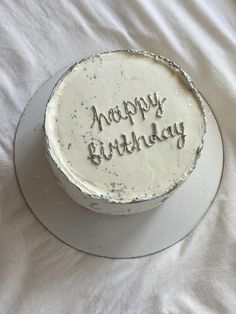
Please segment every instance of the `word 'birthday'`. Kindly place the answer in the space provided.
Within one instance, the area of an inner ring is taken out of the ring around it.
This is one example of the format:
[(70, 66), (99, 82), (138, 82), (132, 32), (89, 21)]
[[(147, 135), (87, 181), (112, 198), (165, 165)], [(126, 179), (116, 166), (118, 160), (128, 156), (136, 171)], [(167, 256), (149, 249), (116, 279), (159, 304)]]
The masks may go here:
[(146, 97), (137, 97), (132, 101), (128, 100), (123, 102), (123, 108), (121, 109), (117, 106), (114, 108), (109, 109), (107, 114), (99, 113), (94, 105), (91, 107), (93, 114), (93, 120), (91, 126), (92, 129), (96, 124), (100, 132), (102, 131), (105, 125), (110, 125), (113, 123), (118, 123), (122, 120), (128, 120), (133, 126), (134, 122), (134, 116), (139, 113), (144, 121), (147, 113), (154, 107), (156, 108), (156, 117), (163, 117), (163, 105), (167, 98), (161, 98), (156, 91), (152, 97), (150, 94)]
[(184, 122), (182, 121), (178, 123), (175, 121), (174, 125), (170, 125), (166, 127), (161, 130), (158, 129), (157, 125), (154, 121), (151, 126), (151, 134), (146, 136), (142, 135), (141, 136), (137, 136), (134, 131), (131, 132), (131, 136), (129, 138), (125, 133), (121, 134), (119, 141), (117, 138), (112, 142), (106, 145), (102, 142), (98, 143), (92, 142), (88, 145), (89, 151), (89, 158), (93, 164), (98, 165), (101, 163), (102, 159), (109, 160), (113, 158), (114, 152), (121, 156), (134, 153), (136, 151), (141, 151), (143, 147), (149, 148), (158, 142), (162, 142), (167, 140), (171, 138), (177, 137), (177, 148), (182, 149), (185, 144), (185, 131)]

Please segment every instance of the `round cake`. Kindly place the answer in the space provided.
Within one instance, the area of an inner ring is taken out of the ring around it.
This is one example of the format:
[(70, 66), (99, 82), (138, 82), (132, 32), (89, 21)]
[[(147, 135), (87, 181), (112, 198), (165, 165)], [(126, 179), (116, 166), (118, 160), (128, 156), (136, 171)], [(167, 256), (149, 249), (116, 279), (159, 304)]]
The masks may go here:
[(206, 129), (205, 116), (201, 97), (190, 78), (183, 70), (174, 63), (164, 57), (145, 52), (130, 50), (122, 50), (104, 53), (86, 58), (70, 67), (57, 83), (47, 104), (44, 124), (47, 155), (53, 171), (58, 181), (66, 192), (77, 202), (84, 207), (103, 214), (132, 214), (144, 211), (155, 207), (171, 195), (188, 177), (194, 169), (203, 146), (203, 140)]

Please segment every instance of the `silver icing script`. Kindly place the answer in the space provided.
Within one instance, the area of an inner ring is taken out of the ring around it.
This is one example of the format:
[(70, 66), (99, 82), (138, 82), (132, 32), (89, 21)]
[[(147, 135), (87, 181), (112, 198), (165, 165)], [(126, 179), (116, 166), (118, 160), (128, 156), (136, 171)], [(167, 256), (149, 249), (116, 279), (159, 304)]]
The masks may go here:
[[(185, 144), (185, 136), (186, 138), (184, 123), (183, 121), (180, 122), (176, 122), (172, 125), (167, 126), (161, 130), (158, 129), (156, 122), (151, 123), (151, 132), (148, 136), (143, 135), (137, 136), (133, 130), (129, 137), (124, 133), (120, 134), (120, 139), (116, 138), (113, 142), (109, 142), (106, 149), (104, 142), (100, 141), (96, 143), (92, 140), (88, 146), (89, 154), (88, 157), (94, 165), (100, 165), (102, 159), (111, 160), (115, 151), (120, 156), (133, 153), (135, 151), (140, 151), (144, 147), (149, 148), (158, 142), (161, 142), (178, 136), (177, 143), (177, 148), (182, 149)], [(93, 105), (91, 108), (93, 113), (93, 120), (91, 126), (92, 129), (96, 124), (100, 132), (104, 129), (104, 125), (109, 126), (113, 123), (118, 123), (122, 120), (126, 120), (130, 122), (131, 126), (135, 124), (135, 115), (139, 113), (144, 121), (147, 113), (153, 108), (156, 108), (155, 118), (161, 118), (163, 115), (163, 105), (167, 99), (159, 96), (156, 91), (152, 97), (150, 94), (146, 97), (135, 98), (134, 102), (130, 101), (123, 101), (123, 111), (117, 106), (108, 110), (107, 116), (103, 113), (98, 114), (97, 108)]]

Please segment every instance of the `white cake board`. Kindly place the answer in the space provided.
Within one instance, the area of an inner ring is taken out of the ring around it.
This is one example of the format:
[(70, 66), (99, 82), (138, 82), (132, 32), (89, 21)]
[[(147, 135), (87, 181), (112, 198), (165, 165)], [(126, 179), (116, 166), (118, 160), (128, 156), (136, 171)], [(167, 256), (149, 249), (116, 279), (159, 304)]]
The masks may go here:
[(187, 181), (164, 203), (155, 209), (134, 215), (128, 216), (112, 216), (97, 214), (82, 208), (71, 199), (57, 183), (52, 173), (44, 153), (44, 145), (42, 128), (45, 108), (48, 99), (53, 87), (65, 70), (63, 70), (48, 81), (40, 88), (30, 101), (22, 115), (18, 127), (15, 140), (15, 165), (17, 176), (21, 190), (27, 203), (35, 215), (48, 230), (64, 242), (77, 249), (95, 255), (116, 258), (127, 258), (138, 257), (158, 252), (178, 242), (191, 232), (201, 220), (211, 205), (219, 188), (223, 167), (223, 148), (221, 136), (217, 123), (208, 105), (206, 103), (207, 131), (204, 147), (196, 168)]

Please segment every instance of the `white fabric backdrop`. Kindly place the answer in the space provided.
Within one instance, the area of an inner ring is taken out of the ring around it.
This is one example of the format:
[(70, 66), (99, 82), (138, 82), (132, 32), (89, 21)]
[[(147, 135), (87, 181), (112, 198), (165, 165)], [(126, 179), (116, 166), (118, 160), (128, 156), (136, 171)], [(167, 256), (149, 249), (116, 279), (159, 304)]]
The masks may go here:
[[(163, 314), (178, 313), (236, 313), (236, 128), (236, 3), (232, 0), (225, 1), (217, 0), (148, 1), (122, 0), (118, 1), (34, 0), (1, 0), (0, 5), (0, 313), (77, 313), (96, 314), (125, 313), (132, 314), (159, 313)], [(39, 223), (28, 208), (19, 191), (13, 167), (13, 141), (17, 124), (25, 105), (41, 84), (62, 68), (81, 58), (95, 53), (120, 48), (137, 48), (160, 53), (175, 61), (189, 73), (212, 107), (221, 126), (225, 147), (225, 166), (222, 184), (217, 197), (203, 221), (185, 240), (162, 252), (145, 258), (126, 260), (113, 260), (91, 256), (77, 251), (60, 242)]]

